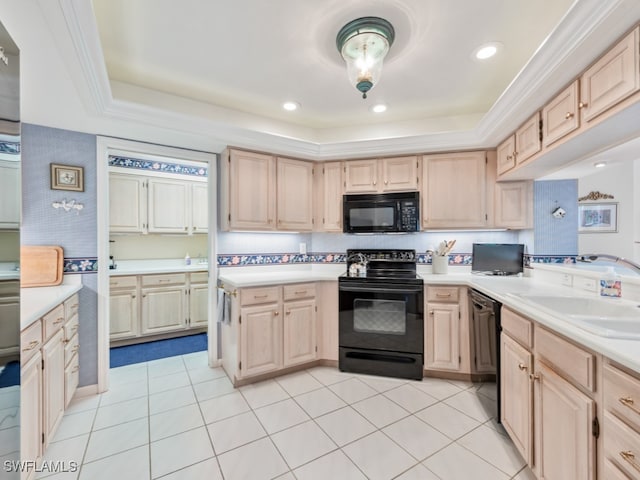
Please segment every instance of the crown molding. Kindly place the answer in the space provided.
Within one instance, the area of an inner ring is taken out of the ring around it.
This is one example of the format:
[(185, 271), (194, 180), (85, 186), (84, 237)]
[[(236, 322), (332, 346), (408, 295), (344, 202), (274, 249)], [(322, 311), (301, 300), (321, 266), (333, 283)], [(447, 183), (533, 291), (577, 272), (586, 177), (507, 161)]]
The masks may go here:
[[(414, 128), (407, 134), (400, 134), (398, 124), (363, 127), (359, 133), (353, 128), (355, 140), (341, 140), (340, 129), (317, 130), (146, 90), (146, 105), (133, 100), (134, 95), (127, 95), (131, 99), (114, 98), (114, 89), (120, 94), (123, 86), (109, 82), (91, 0), (37, 0), (45, 16), (56, 24), (52, 29), (80, 96), (89, 113), (111, 122), (129, 121), (156, 129), (169, 142), (188, 147), (196, 139), (197, 147), (219, 152), (227, 145), (231, 145), (316, 160), (363, 157), (368, 156), (495, 147), (500, 141), (515, 129), (557, 91), (578, 75), (592, 58), (592, 51), (603, 52), (619, 34), (619, 29), (613, 40), (602, 35), (602, 30), (625, 10), (634, 21), (634, 10), (640, 10), (633, 0), (578, 0), (572, 8), (494, 104), (473, 126), (459, 131), (421, 132)], [(378, 138), (371, 138), (371, 131), (378, 131)], [(385, 130), (391, 132), (385, 139)], [(155, 104), (153, 98), (162, 100)], [(73, 75), (79, 69), (81, 75)], [(183, 111), (177, 111), (178, 103)]]

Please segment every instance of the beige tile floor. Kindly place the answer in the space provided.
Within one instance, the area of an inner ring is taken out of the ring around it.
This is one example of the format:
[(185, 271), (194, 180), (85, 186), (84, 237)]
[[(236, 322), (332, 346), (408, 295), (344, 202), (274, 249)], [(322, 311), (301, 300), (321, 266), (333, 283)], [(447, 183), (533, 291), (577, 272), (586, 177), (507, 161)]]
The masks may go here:
[(336, 479), (469, 480), (531, 480), (533, 476), (495, 418), (495, 384), (477, 384), (430, 379), (420, 382), (342, 373), (335, 368), (318, 367), (236, 389), (231, 384), (221, 368), (207, 368), (205, 352), (201, 352), (112, 369), (110, 373), (111, 388), (105, 394), (73, 400), (45, 456), (48, 461), (78, 462), (80, 468), (76, 472), (40, 474), (39, 478), (97, 480), (181, 479), (185, 480)]

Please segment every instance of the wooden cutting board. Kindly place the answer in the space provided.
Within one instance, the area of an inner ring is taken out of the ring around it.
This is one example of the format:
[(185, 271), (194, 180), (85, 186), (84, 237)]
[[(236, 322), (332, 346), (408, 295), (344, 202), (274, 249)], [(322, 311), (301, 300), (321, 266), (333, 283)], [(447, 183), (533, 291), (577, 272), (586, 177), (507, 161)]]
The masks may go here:
[(53, 286), (58, 285), (62, 282), (63, 276), (63, 249), (59, 246), (21, 246), (20, 271), (21, 287), (32, 287)]

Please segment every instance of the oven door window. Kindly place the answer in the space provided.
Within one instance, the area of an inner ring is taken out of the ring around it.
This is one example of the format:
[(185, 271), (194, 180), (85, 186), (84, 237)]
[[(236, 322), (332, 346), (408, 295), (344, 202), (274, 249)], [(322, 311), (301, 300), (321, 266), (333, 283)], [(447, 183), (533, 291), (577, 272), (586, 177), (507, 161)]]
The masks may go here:
[(355, 332), (362, 333), (372, 333), (394, 335), (406, 335), (406, 302), (402, 301), (375, 299), (355, 299), (353, 307), (353, 328)]

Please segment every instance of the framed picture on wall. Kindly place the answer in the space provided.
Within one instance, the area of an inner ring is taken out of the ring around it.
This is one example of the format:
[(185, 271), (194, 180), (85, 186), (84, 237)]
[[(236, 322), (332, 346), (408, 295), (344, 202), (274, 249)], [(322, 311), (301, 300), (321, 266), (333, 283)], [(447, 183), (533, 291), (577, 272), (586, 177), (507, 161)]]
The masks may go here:
[(618, 231), (617, 216), (617, 211), (618, 203), (589, 203), (578, 205), (578, 216), (579, 220), (578, 233), (614, 233)]
[(50, 163), (50, 169), (51, 189), (58, 190), (76, 191), (83, 192), (84, 190), (84, 171), (83, 167), (65, 165)]

